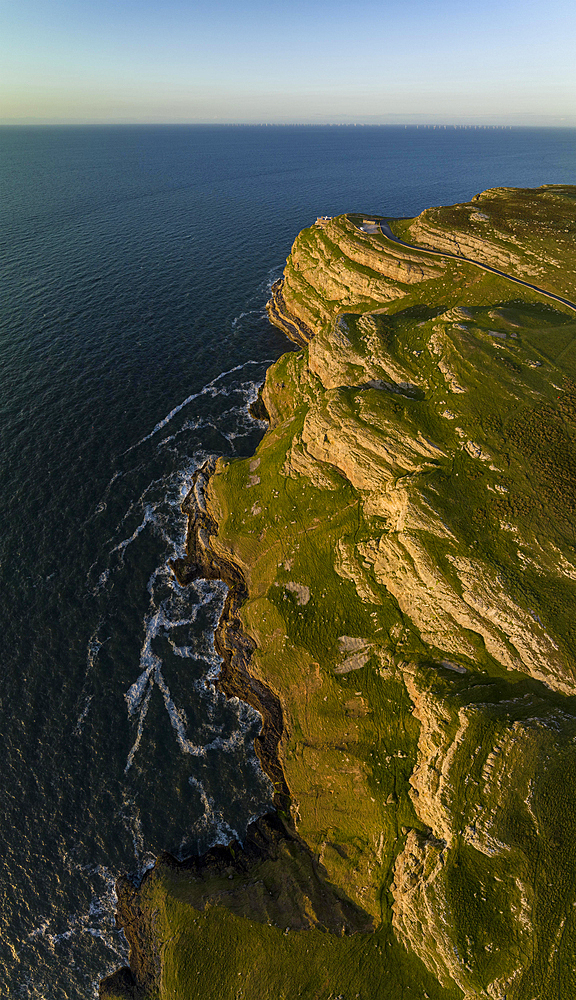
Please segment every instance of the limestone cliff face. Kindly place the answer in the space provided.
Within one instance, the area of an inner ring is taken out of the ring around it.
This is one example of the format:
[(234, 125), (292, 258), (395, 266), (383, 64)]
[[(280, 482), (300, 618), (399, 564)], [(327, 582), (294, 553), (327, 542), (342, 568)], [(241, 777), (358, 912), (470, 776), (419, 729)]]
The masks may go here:
[(380, 307), (401, 297), (406, 287), (440, 276), (445, 269), (441, 260), (433, 261), (416, 251), (400, 250), (387, 246), (379, 238), (362, 232), (345, 216), (317, 226), (300, 234), (293, 247), (282, 279), (275, 285), (268, 309), (271, 320), (299, 343), (308, 342), (321, 326), (332, 319), (336, 313), (350, 306)]
[[(492, 363), (504, 349), (509, 365), (519, 346), (506, 332), (480, 330), (475, 323), (453, 322), (473, 313), (461, 307), (438, 313), (432, 321), (419, 323), (421, 350), (407, 350), (408, 344), (392, 344), (392, 321), (386, 313), (345, 314), (333, 308), (330, 326), (327, 311), (308, 349), (307, 374), (317, 388), (307, 407), (301, 434), (292, 444), (301, 466), (328, 466), (337, 470), (359, 492), (365, 517), (382, 519), (386, 529), (358, 546), (356, 559), (370, 565), (375, 579), (397, 601), (402, 613), (409, 617), (425, 643), (447, 654), (474, 658), (478, 636), (488, 654), (507, 669), (523, 671), (565, 693), (575, 693), (575, 663), (539, 617), (512, 593), (494, 564), (490, 548), (473, 552), (441, 513), (431, 493), (424, 489), (432, 472), (453, 467), (455, 453), (468, 455), (484, 485), (484, 500), (488, 491), (506, 496), (510, 487), (503, 485), (513, 461), (474, 419), (471, 427), (470, 412), (482, 409), (484, 388), (479, 382), (479, 365), (485, 365), (502, 400), (522, 402), (525, 390), (515, 387), (506, 370)], [(312, 234), (322, 247), (328, 231), (334, 240), (340, 224), (348, 260), (353, 262), (348, 227), (332, 220), (331, 226)], [(518, 541), (518, 552), (533, 547), (533, 533), (509, 519), (504, 529)], [(284, 301), (297, 311), (285, 288), (293, 288), (293, 262), (303, 259), (297, 240), (283, 289)], [(384, 399), (412, 401), (409, 415), (386, 403)], [(301, 267), (320, 295), (321, 269), (309, 271)], [(429, 422), (435, 408), (435, 435), (425, 434), (424, 414)], [(564, 565), (549, 566), (541, 572), (565, 577)], [(444, 408), (450, 396), (465, 421)], [(439, 389), (446, 397), (437, 410), (431, 400)], [(443, 566), (437, 559), (438, 541), (442, 542)], [(568, 539), (560, 536), (557, 551), (561, 551)], [(404, 296), (405, 290), (396, 284), (396, 297)], [(388, 268), (388, 248), (380, 267)], [(307, 236), (306, 257), (312, 257)], [(369, 254), (358, 251), (364, 262)], [(467, 396), (456, 404), (455, 396)], [(349, 392), (355, 391), (353, 407)]]
[[(408, 252), (359, 216), (323, 220), (298, 236), (269, 306), (269, 317), (304, 349), (288, 353), (269, 369), (261, 395), (270, 426), (253, 458), (216, 464), (206, 486), (198, 531), (190, 537), (189, 563), (210, 573), (225, 565), (236, 596), (222, 649), (229, 683), (241, 658), (241, 686), (228, 691), (263, 702), (262, 760), (270, 770), (288, 840), (273, 869), (250, 866), (236, 845), (228, 883), (187, 885), (185, 872), (169, 890), (155, 880), (154, 912), (162, 913), (162, 941), (149, 950), (162, 958), (157, 995), (237, 1000), (239, 980), (217, 978), (232, 963), (230, 940), (252, 956), (247, 1000), (345, 997), (424, 996), (438, 1000), (553, 1000), (576, 997), (576, 319), (573, 309), (461, 260)], [(575, 300), (570, 236), (576, 229), (576, 187), (486, 192), (469, 205), (434, 210), (394, 225), (399, 236), (462, 252), (531, 278)], [(200, 981), (178, 942), (200, 953), (208, 940), (216, 972)], [(560, 217), (570, 232), (555, 242), (554, 255), (565, 266), (559, 279), (545, 263)], [(257, 900), (258, 915), (251, 921), (245, 899)]]
[[(553, 889), (555, 863), (565, 889), (572, 858), (570, 823), (549, 797), (563, 766), (571, 775), (574, 767), (572, 698), (576, 692), (576, 638), (571, 625), (576, 607), (576, 540), (572, 520), (576, 482), (568, 466), (576, 456), (575, 335), (573, 313), (491, 275), (475, 274), (471, 265), (439, 259), (407, 263), (401, 247), (394, 265), (391, 243), (358, 231), (358, 221), (349, 218), (303, 233), (295, 243), (281, 289), (283, 310), (315, 331), (304, 356), (281, 371), (269, 375), (264, 394), (277, 439), (287, 443), (280, 475), (332, 498), (346, 487), (356, 499), (356, 524), (333, 540), (331, 567), (372, 618), (373, 628), (356, 635), (362, 654), (351, 666), (328, 641), (322, 653), (300, 629), (296, 649), (314, 652), (322, 676), (345, 677), (364, 694), (369, 677), (380, 678), (380, 692), (364, 706), (391, 753), (394, 724), (383, 706), (394, 684), (402, 686), (411, 704), (415, 759), (380, 800), (383, 817), (378, 859), (368, 836), (362, 853), (371, 861), (371, 882), (388, 877), (392, 923), (399, 940), (413, 950), (446, 988), (455, 984), (468, 997), (546, 997), (553, 970), (567, 968), (555, 949), (567, 926), (560, 894)], [(510, 198), (511, 218), (507, 218), (505, 192), (479, 196), (498, 205), (499, 229), (479, 239), (470, 229), (436, 240), (432, 210), (404, 228), (403, 235), (476, 257), (520, 276), (533, 276), (540, 246), (511, 235), (518, 199)], [(319, 824), (288, 764), (288, 779), (309, 844)], [(353, 866), (327, 865), (330, 877), (367, 908), (366, 883), (354, 892)], [(322, 590), (312, 553), (298, 575), (322, 615)], [(258, 643), (264, 663), (266, 639), (259, 620)], [(315, 741), (319, 771), (325, 756)], [(380, 773), (371, 759), (366, 774)], [(478, 210), (465, 205), (467, 219)]]
[[(462, 684), (458, 700), (446, 695), (430, 677), (425, 678), (413, 664), (405, 667), (404, 676), (420, 726), (417, 762), (410, 779), (415, 809), (430, 832), (411, 831), (395, 863), (393, 922), (398, 934), (435, 970), (441, 982), (456, 982), (468, 997), (521, 995), (530, 978), (526, 973), (526, 957), (535, 944), (542, 949), (539, 961), (550, 970), (557, 964), (557, 935), (565, 924), (558, 886), (567, 884), (573, 849), (569, 843), (551, 845), (548, 839), (558, 823), (558, 805), (549, 796), (559, 766), (566, 768), (566, 780), (572, 784), (576, 756), (571, 748), (575, 722), (545, 700), (527, 693), (521, 698), (500, 700), (497, 686)], [(542, 926), (542, 894), (548, 895), (548, 905), (557, 912), (555, 919)], [(507, 948), (500, 947), (502, 928), (509, 928)]]
[(471, 203), (441, 208), (427, 209), (406, 227), (410, 242), (475, 259), (566, 295), (573, 286), (573, 275), (576, 262), (576, 248), (573, 225), (574, 205), (574, 187), (562, 185), (546, 185), (537, 190), (525, 189), (496, 188), (478, 194)]

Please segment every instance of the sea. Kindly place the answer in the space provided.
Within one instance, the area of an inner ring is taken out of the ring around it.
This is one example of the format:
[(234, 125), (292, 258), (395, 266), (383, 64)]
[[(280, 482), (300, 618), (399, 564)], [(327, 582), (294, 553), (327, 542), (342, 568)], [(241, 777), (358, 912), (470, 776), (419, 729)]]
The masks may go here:
[(115, 879), (124, 873), (137, 882), (161, 850), (183, 857), (244, 835), (248, 823), (271, 806), (272, 791), (252, 748), (261, 720), (252, 708), (215, 690), (220, 663), (212, 639), (225, 596), (224, 584), (200, 581), (183, 590), (172, 577), (167, 561), (183, 552), (186, 523), (180, 508), (196, 469), (211, 455), (244, 456), (252, 453), (266, 428), (247, 412), (269, 364), (294, 346), (267, 322), (264, 306), (297, 233), (320, 216), (350, 211), (412, 217), (428, 206), (460, 202), (489, 187), (576, 183), (576, 129), (376, 126), (157, 126), (1, 127), (0, 132), (1, 223), (0, 384), (2, 474), (0, 484), (0, 857), (0, 997), (46, 1000), (92, 1000), (100, 979), (127, 960), (125, 936), (115, 927)]

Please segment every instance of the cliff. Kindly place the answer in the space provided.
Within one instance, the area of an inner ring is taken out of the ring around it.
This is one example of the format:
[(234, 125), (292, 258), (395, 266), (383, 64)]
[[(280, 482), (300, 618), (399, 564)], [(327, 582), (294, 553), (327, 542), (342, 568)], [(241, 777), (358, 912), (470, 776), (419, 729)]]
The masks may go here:
[(102, 986), (102, 996), (232, 998), (501, 998), (526, 1000), (576, 997), (576, 835), (576, 311), (545, 294), (466, 261), (467, 256), (574, 301), (575, 188), (555, 186), (529, 191), (499, 189), (479, 195), (470, 205), (429, 210), (417, 219), (390, 222), (397, 237), (458, 256), (435, 255), (388, 240), (375, 217), (344, 216), (322, 221), (299, 234), (269, 306), (270, 318), (304, 348), (271, 366), (261, 395), (270, 425), (253, 459), (217, 464), (206, 481), (201, 506), (189, 500), (189, 560), (174, 569), (180, 576), (221, 574), (232, 590), (219, 631), (224, 688), (262, 706), (264, 725), (259, 753), (277, 788), (277, 816), (254, 825), (245, 842), (183, 865), (161, 858), (138, 891), (122, 883), (119, 914), (132, 946), (131, 967)]

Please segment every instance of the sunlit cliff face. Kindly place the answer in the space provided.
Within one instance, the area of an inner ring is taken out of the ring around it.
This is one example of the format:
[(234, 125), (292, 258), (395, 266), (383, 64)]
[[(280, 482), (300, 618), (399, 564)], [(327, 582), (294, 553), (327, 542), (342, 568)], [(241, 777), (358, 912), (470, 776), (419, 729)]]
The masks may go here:
[[(313, 892), (299, 896), (304, 915), (288, 944), (268, 934), (270, 922), (286, 931), (282, 907), (273, 914), (260, 902), (248, 936), (282, 970), (323, 935), (322, 969), (341, 948), (340, 980), (351, 995), (373, 997), (375, 977), (395, 996), (403, 984), (430, 997), (553, 998), (561, 980), (566, 997), (574, 991), (574, 814), (576, 637), (573, 627), (575, 603), (576, 310), (556, 298), (576, 299), (568, 265), (558, 271), (558, 260), (574, 263), (572, 243), (555, 238), (559, 218), (574, 220), (575, 188), (546, 188), (533, 192), (488, 191), (466, 206), (435, 210), (397, 224), (398, 236), (460, 256), (437, 256), (394, 243), (353, 216), (324, 220), (299, 235), (269, 308), (271, 319), (305, 346), (270, 367), (261, 397), (271, 422), (254, 458), (217, 465), (204, 493), (213, 528), (194, 536), (194, 559), (218, 560), (240, 574), (248, 592), (233, 625), (254, 644), (248, 668), (251, 677), (279, 700), (283, 727), (275, 754), (290, 798), (280, 809), (288, 830), (310, 854), (326, 888), (353, 907), (343, 939), (324, 933), (335, 899), (322, 910)], [(198, 873), (189, 892), (194, 914), (209, 900), (215, 920), (229, 921), (236, 909), (219, 881)], [(140, 897), (150, 913), (165, 898), (182, 901), (187, 877), (157, 870)], [(262, 878), (276, 900), (287, 861), (275, 854), (274, 878), (258, 856), (249, 878)], [(319, 980), (291, 968), (290, 982), (306, 996), (328, 996)], [(230, 861), (230, 880), (246, 878), (246, 870)], [(510, 268), (510, 279), (477, 264)], [(169, 935), (171, 918), (163, 918), (161, 935)], [(353, 947), (367, 965), (354, 964)]]

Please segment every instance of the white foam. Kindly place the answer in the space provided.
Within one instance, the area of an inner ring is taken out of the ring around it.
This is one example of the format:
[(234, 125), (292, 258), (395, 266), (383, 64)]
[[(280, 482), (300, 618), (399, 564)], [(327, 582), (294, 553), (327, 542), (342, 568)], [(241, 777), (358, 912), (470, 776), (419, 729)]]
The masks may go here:
[(256, 315), (262, 317), (266, 316), (265, 310), (261, 309), (251, 309), (242, 312), (238, 316), (234, 318), (231, 324), (231, 328), (235, 329), (242, 320), (252, 315)]
[(100, 513), (101, 513), (107, 509), (106, 499), (113, 484), (118, 478), (124, 475), (123, 471), (118, 470), (113, 474), (105, 489), (102, 498), (94, 509), (93, 513), (88, 520), (89, 522)]
[(156, 860), (153, 854), (145, 849), (145, 845), (139, 808), (134, 798), (124, 788), (123, 795), (123, 803), (120, 815), (125, 827), (131, 836), (136, 864), (136, 873), (132, 873), (131, 878), (136, 884), (140, 883), (144, 874), (154, 866)]
[(210, 393), (211, 396), (227, 396), (237, 394), (243, 397), (241, 404), (220, 412), (217, 417), (219, 421), (231, 415), (243, 421), (244, 429), (237, 432), (225, 432), (219, 424), (209, 419), (189, 418), (175, 432), (160, 440), (158, 447), (164, 447), (173, 442), (182, 434), (199, 430), (210, 429), (219, 434), (231, 444), (236, 437), (245, 437), (253, 431), (255, 425), (260, 426), (266, 423), (261, 421), (256, 421), (248, 414), (248, 407), (257, 397), (260, 381), (249, 381), (230, 388), (221, 388)]
[[(115, 890), (115, 875), (102, 865), (74, 867), (81, 872), (84, 879), (89, 879), (93, 893), (87, 910), (69, 914), (66, 930), (61, 930), (60, 913), (47, 917), (24, 939), (29, 942), (43, 940), (54, 957), (54, 953), (58, 946), (81, 938), (86, 935), (100, 940), (110, 954), (107, 971), (111, 972), (120, 965), (126, 964), (128, 957), (128, 946), (124, 933), (116, 927), (115, 915), (117, 907), (117, 898)], [(27, 980), (25, 989), (19, 991), (19, 995), (47, 1000), (43, 988)], [(93, 984), (93, 996), (98, 998), (98, 982), (101, 977), (101, 973)], [(74, 964), (74, 957), (67, 958)]]
[(186, 728), (188, 722), (185, 710), (176, 706), (173, 700), (168, 686), (163, 676), (162, 672), (159, 668), (156, 672), (155, 680), (162, 694), (165, 706), (182, 751), (193, 756), (206, 756), (206, 748), (198, 745), (189, 740), (186, 734)]
[[(195, 744), (186, 733), (188, 722), (185, 710), (175, 704), (162, 670), (162, 660), (152, 649), (153, 640), (160, 636), (170, 639), (168, 634), (172, 629), (194, 624), (200, 609), (215, 601), (218, 605), (218, 618), (221, 611), (226, 588), (220, 581), (210, 587), (207, 581), (197, 581), (195, 591), (200, 600), (198, 604), (186, 608), (186, 616), (177, 613), (186, 602), (186, 593), (172, 584), (172, 579), (167, 577), (162, 568), (156, 568), (148, 583), (153, 609), (144, 621), (145, 634), (140, 656), (140, 674), (125, 694), (129, 716), (138, 718), (136, 737), (127, 757), (125, 773), (129, 771), (140, 745), (153, 687), (157, 687), (162, 696), (169, 719), (182, 752), (197, 757), (205, 757), (208, 747)], [(154, 586), (159, 578), (170, 585), (173, 593), (156, 607), (154, 603)], [(211, 659), (206, 662), (209, 667), (215, 666)], [(172, 648), (176, 648), (172, 641)]]
[[(201, 802), (204, 808), (204, 813), (198, 823), (198, 828), (213, 829), (213, 835), (210, 842), (210, 847), (217, 844), (226, 845), (235, 839), (239, 839), (237, 831), (226, 822), (223, 817), (221, 812), (216, 807), (213, 798), (208, 795), (200, 781), (191, 775), (188, 780), (190, 785), (195, 788), (199, 793)], [(186, 840), (182, 839), (181, 850), (183, 849)]]
[(154, 522), (156, 510), (151, 505), (147, 505), (144, 510), (144, 517), (142, 521), (130, 536), (119, 543), (112, 549), (110, 554), (119, 551), (123, 554), (125, 550), (139, 535), (149, 523)]
[[(98, 635), (104, 620), (100, 618), (95, 629), (89, 639), (87, 644), (86, 667), (84, 690), (85, 688), (87, 679), (94, 669), (100, 650), (106, 640), (101, 640)], [(84, 703), (76, 722), (75, 732), (78, 736), (82, 728), (82, 725), (89, 711), (94, 695), (91, 694), (85, 697)]]
[[(203, 429), (218, 432), (228, 443), (226, 451), (235, 451), (239, 440), (254, 432), (255, 423), (248, 413), (248, 404), (256, 398), (260, 381), (234, 378), (233, 384), (224, 384), (223, 379), (251, 365), (263, 366), (270, 363), (249, 361), (228, 370), (175, 407), (127, 452), (156, 436), (156, 453), (159, 458), (168, 450), (178, 456), (178, 467), (148, 483), (128, 504), (108, 545), (108, 564), (101, 574), (95, 592), (99, 592), (125, 565), (125, 553), (131, 545), (139, 549), (147, 528), (165, 548), (161, 560), (147, 580), (148, 607), (143, 618), (143, 633), (138, 665), (124, 695), (132, 732), (124, 770), (128, 775), (138, 753), (144, 753), (143, 736), (152, 716), (148, 714), (152, 696), (157, 697), (167, 715), (178, 752), (203, 762), (208, 754), (243, 754), (244, 748), (261, 788), (263, 780), (271, 798), (273, 788), (261, 771), (259, 762), (248, 741), (247, 732), (255, 725), (259, 713), (236, 698), (228, 700), (212, 685), (221, 670), (221, 660), (214, 647), (214, 630), (222, 611), (228, 587), (221, 581), (198, 580), (183, 589), (170, 570), (169, 560), (186, 555), (187, 522), (179, 507), (193, 484), (195, 472), (210, 456), (201, 449)], [(186, 700), (182, 705), (172, 695), (169, 672), (178, 667), (171, 657), (195, 660), (194, 675), (186, 684), (196, 707), (202, 706), (201, 745), (188, 721)], [(205, 812), (198, 828), (203, 832), (197, 844), (205, 849), (207, 838), (213, 843), (226, 843), (239, 836), (195, 778)], [(135, 801), (126, 797), (120, 815), (133, 844), (137, 880), (154, 861), (146, 852), (140, 814)], [(209, 400), (220, 397), (234, 403), (209, 418), (193, 412), (173, 424), (173, 433), (161, 433), (183, 409), (201, 396)], [(101, 644), (97, 636), (90, 647), (95, 660)], [(165, 665), (162, 650), (167, 644), (170, 651)], [(130, 475), (126, 472), (117, 474), (109, 483), (108, 491), (117, 477)], [(224, 710), (226, 714), (226, 736), (222, 731)], [(180, 453), (186, 444), (189, 453), (184, 459)], [(192, 449), (189, 439), (178, 437), (183, 434), (192, 434)], [(230, 807), (224, 794), (223, 814)], [(201, 494), (201, 476), (196, 483)], [(82, 712), (90, 708), (87, 700)], [(126, 491), (126, 478), (121, 489)]]
[(91, 693), (87, 698), (81, 712), (78, 717), (75, 729), (76, 734), (80, 733), (84, 721), (88, 713), (94, 696)]
[(140, 707), (137, 732), (136, 738), (129, 752), (124, 771), (126, 774), (131, 767), (135, 756), (139, 748), (143, 733), (144, 724), (147, 713), (153, 686), (149, 686)]
[(87, 672), (91, 671), (94, 666), (96, 660), (103, 642), (98, 635), (104, 619), (100, 618), (96, 627), (88, 641), (87, 648)]
[(110, 576), (110, 569), (108, 568), (101, 573), (99, 577), (98, 581), (92, 593), (95, 597), (106, 584)]
[[(202, 454), (188, 460), (184, 467), (166, 477), (161, 477), (148, 484), (138, 500), (132, 501), (119, 523), (123, 524), (139, 504), (142, 512), (140, 521), (130, 535), (113, 545), (108, 554), (109, 559), (118, 556), (116, 563), (103, 570), (92, 592), (96, 597), (109, 581), (112, 575), (122, 568), (126, 549), (137, 540), (147, 526), (151, 526), (156, 533), (162, 537), (170, 548), (172, 558), (185, 555), (186, 523), (180, 512), (181, 503), (191, 487), (193, 475), (200, 463), (206, 460), (206, 456)], [(148, 495), (155, 489), (159, 489), (162, 495), (152, 500)], [(165, 566), (160, 566), (156, 573), (168, 573)], [(89, 578), (96, 563), (88, 571)]]
[(263, 361), (249, 360), (230, 369), (222, 372), (198, 392), (190, 394), (188, 397), (175, 407), (163, 418), (157, 423), (150, 433), (128, 448), (123, 454), (127, 454), (144, 443), (149, 440), (161, 430), (180, 412), (193, 401), (204, 395), (213, 395), (217, 392), (216, 385), (220, 380), (248, 366), (253, 365), (262, 366), (271, 364), (273, 359), (267, 359)]
[[(139, 508), (140, 520), (130, 534), (113, 544), (108, 553), (109, 560), (118, 555), (118, 561), (110, 563), (100, 574), (92, 592), (95, 597), (108, 585), (112, 577), (123, 565), (125, 552), (148, 526), (158, 533), (172, 549), (172, 558), (185, 554), (186, 524), (179, 510), (182, 501), (191, 487), (194, 473), (209, 456), (199, 448), (178, 470), (155, 479), (147, 485), (138, 498), (131, 501), (118, 525), (124, 524)], [(171, 420), (174, 415), (199, 396), (239, 396), (241, 403), (219, 413), (216, 419), (207, 419), (197, 416), (187, 419), (181, 428), (158, 442), (158, 448), (166, 447), (184, 433), (210, 428), (221, 436), (232, 453), (237, 452), (236, 442), (254, 432), (255, 422), (248, 414), (248, 405), (256, 398), (260, 381), (248, 380), (229, 386), (218, 384), (222, 379), (248, 366), (269, 364), (270, 359), (261, 362), (248, 361), (222, 373), (196, 393), (188, 397), (156, 425), (139, 443), (149, 439)], [(117, 478), (127, 476), (128, 472), (117, 472), (110, 480), (100, 505), (103, 510), (109, 492)], [(233, 416), (236, 427), (225, 427)], [(88, 570), (89, 579), (97, 563)], [(173, 447), (174, 454), (178, 454), (178, 449)], [(174, 537), (175, 527), (178, 537)]]
[(40, 926), (36, 928), (27, 936), (27, 940), (32, 940), (39, 936), (44, 936), (50, 925), (50, 919), (45, 919), (40, 925)]
[[(214, 675), (220, 667), (221, 660), (215, 653), (212, 639), (207, 650), (191, 646), (180, 647), (171, 639), (169, 633), (172, 629), (184, 627), (194, 623), (201, 608), (206, 609), (212, 602), (216, 605), (213, 624), (219, 618), (226, 591), (226, 586), (219, 581), (210, 585), (210, 581), (196, 581), (195, 592), (200, 602), (187, 608), (187, 614), (183, 616), (177, 613), (186, 600), (185, 592), (176, 592), (161, 602), (160, 606), (154, 608), (145, 621), (145, 634), (140, 656), (140, 674), (126, 692), (125, 697), (129, 716), (138, 718), (136, 735), (126, 761), (125, 774), (129, 771), (140, 746), (151, 697), (154, 687), (158, 688), (181, 751), (195, 757), (205, 757), (209, 749), (217, 749), (230, 752), (238, 748), (243, 740), (240, 728), (226, 740), (219, 735), (206, 745), (199, 745), (190, 739), (187, 732), (188, 721), (185, 710), (175, 703), (162, 670), (162, 660), (152, 649), (153, 640), (161, 636), (167, 638), (173, 650), (180, 656), (189, 655), (204, 659), (208, 668), (206, 677)], [(242, 702), (238, 704), (244, 706), (238, 712), (238, 723), (249, 724), (256, 713)], [(161, 569), (156, 569), (149, 582), (152, 605), (154, 602), (154, 584), (160, 576), (166, 582)], [(200, 636), (200, 643), (206, 643), (206, 636)]]
[[(272, 287), (276, 280), (277, 280), (282, 276), (284, 268), (284, 264), (280, 265), (277, 265), (270, 269), (264, 284), (267, 294), (270, 295), (272, 291)], [(265, 316), (266, 312), (264, 308), (263, 313)]]
[(144, 695), (154, 669), (154, 667), (150, 666), (142, 672), (137, 681), (133, 683), (129, 689), (125, 694), (125, 699), (127, 703), (129, 714), (134, 715), (137, 713), (141, 706)]

